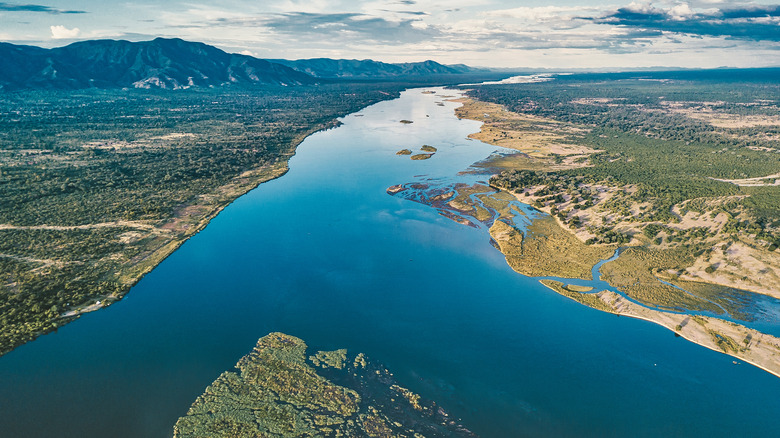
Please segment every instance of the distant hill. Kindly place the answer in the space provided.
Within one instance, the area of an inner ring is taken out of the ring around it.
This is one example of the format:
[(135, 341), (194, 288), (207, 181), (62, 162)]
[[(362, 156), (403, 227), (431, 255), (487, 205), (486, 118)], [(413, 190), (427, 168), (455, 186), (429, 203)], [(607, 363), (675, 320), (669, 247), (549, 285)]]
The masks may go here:
[(605, 80), (612, 81), (633, 79), (638, 80), (675, 80), (682, 81), (724, 83), (747, 82), (754, 83), (758, 82), (777, 83), (780, 76), (780, 67), (765, 67), (761, 68), (726, 68), (704, 69), (675, 69), (633, 70), (621, 72), (577, 72), (557, 77), (558, 81)]
[(216, 87), (229, 84), (244, 85), (254, 84), (301, 85), (341, 79), (382, 79), (436, 77), (486, 72), (463, 65), (445, 65), (432, 61), (393, 64), (369, 60), (337, 60), (324, 58), (292, 61), (286, 60), (265, 60), (238, 54), (231, 54), (209, 45), (177, 39), (158, 38), (151, 41), (133, 42), (121, 40), (95, 40), (78, 42), (63, 47), (48, 49), (0, 42), (0, 90), (39, 89), (136, 88), (182, 89), (192, 87)]
[(209, 45), (177, 39), (158, 38), (152, 41), (136, 42), (109, 40), (98, 40), (78, 42), (61, 48), (45, 49), (37, 47), (0, 43), (0, 89), (52, 89), (111, 88), (123, 87), (177, 89), (192, 87), (213, 87), (228, 84), (259, 84), (295, 85), (316, 83), (317, 79), (288, 67), (249, 56), (228, 53)]
[(269, 61), (281, 64), (318, 78), (351, 78), (362, 79), (412, 77), (477, 73), (485, 71), (462, 65), (444, 65), (430, 60), (412, 63), (387, 63), (371, 60), (354, 60), (319, 58), (314, 59), (294, 60), (270, 59)]

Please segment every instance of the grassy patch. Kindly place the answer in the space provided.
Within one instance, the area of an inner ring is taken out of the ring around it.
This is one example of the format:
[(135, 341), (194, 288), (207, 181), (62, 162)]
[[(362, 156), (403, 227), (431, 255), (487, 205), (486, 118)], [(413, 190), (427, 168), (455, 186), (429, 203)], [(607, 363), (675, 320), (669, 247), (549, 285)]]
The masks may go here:
[(174, 427), (174, 438), (184, 438), (271, 436), (288, 437), (311, 436), (367, 436), (371, 437), (414, 436), (448, 437), (473, 435), (460, 425), (450, 420), (447, 414), (435, 405), (397, 384), (389, 371), (380, 366), (367, 362), (362, 354), (349, 361), (346, 350), (316, 353), (306, 360), (307, 345), (300, 339), (280, 333), (272, 333), (260, 339), (252, 352), (239, 360), (236, 371), (225, 372), (206, 389)]
[(618, 259), (605, 264), (601, 268), (602, 278), (625, 293), (630, 297), (644, 304), (668, 309), (701, 311), (705, 310), (717, 313), (723, 313), (717, 306), (706, 300), (692, 295), (683, 290), (661, 283), (654, 274), (656, 269), (667, 270), (673, 270), (680, 269), (692, 262), (690, 253), (684, 249), (676, 250), (656, 251), (640, 247), (631, 247), (623, 251)]
[(502, 252), (506, 255), (508, 264), (516, 271), (526, 276), (554, 276), (570, 278), (592, 279), (591, 268), (598, 262), (611, 256), (615, 248), (602, 246), (598, 247), (586, 245), (571, 234), (559, 226), (553, 218), (547, 217), (535, 220), (528, 228), (528, 232), (524, 239), (512, 238), (503, 242), (497, 238), (491, 227), (491, 234), (500, 245)]
[(605, 303), (595, 294), (587, 294), (576, 290), (571, 285), (565, 286), (561, 282), (550, 280), (540, 280), (540, 283), (562, 295), (572, 299), (585, 305), (603, 311), (613, 313), (615, 310)]

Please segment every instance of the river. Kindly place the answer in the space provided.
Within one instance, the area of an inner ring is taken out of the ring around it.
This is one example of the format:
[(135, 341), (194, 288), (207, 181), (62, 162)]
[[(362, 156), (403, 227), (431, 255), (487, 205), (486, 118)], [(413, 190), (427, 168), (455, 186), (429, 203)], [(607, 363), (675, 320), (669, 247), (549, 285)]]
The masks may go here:
[[(253, 347), (258, 338), (276, 330), (300, 337), (316, 349), (348, 348), (387, 365), (401, 384), (440, 404), (482, 437), (542, 437), (773, 436), (780, 428), (780, 378), (674, 336), (672, 332), (647, 322), (603, 313), (578, 304), (511, 270), (490, 243), (486, 229), (462, 226), (436, 213), (436, 209), (385, 193), (388, 187), (421, 179), (452, 179), (469, 165), (490, 155), (497, 148), (465, 138), (479, 129), (479, 123), (454, 117), (455, 102), (443, 102), (442, 93), (423, 94), (420, 89), (405, 91), (399, 99), (379, 103), (342, 119), (343, 126), (309, 136), (299, 147), (287, 175), (264, 184), (234, 202), (201, 231), (138, 283), (121, 302), (87, 315), (0, 358), (0, 437), (165, 437), (203, 389)], [(403, 148), (417, 150), (425, 143), (439, 149), (430, 160), (414, 161), (394, 153)]]

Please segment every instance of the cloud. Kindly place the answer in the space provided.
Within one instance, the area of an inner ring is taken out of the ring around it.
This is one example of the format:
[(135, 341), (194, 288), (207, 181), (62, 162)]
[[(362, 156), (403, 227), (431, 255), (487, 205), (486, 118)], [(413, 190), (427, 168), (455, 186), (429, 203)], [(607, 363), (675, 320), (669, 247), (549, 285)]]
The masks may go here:
[(173, 27), (186, 28), (211, 29), (220, 27), (231, 28), (245, 28), (283, 37), (287, 42), (322, 42), (333, 41), (340, 45), (347, 43), (374, 44), (391, 44), (420, 42), (437, 36), (441, 33), (434, 27), (425, 25), (419, 18), (407, 18), (389, 19), (357, 12), (337, 13), (290, 12), (278, 14), (267, 14), (260, 16), (228, 16), (197, 21), (188, 21)]
[[(768, 64), (780, 51), (780, 42), (769, 40), (755, 41), (756, 31), (762, 23), (777, 34), (773, 7), (756, 5), (749, 0), (657, 0), (628, 4), (632, 0), (559, 2), (546, 6), (522, 7), (523, 3), (504, 0), (420, 0), (416, 1), (380, 0), (283, 0), (242, 8), (228, 8), (191, 0), (176, 8), (156, 10), (135, 18), (155, 18), (154, 26), (143, 30), (153, 33), (162, 29), (174, 36), (211, 43), (230, 51), (271, 58), (354, 57), (380, 58), (384, 60), (445, 59), (450, 62), (471, 62), (480, 65), (525, 63), (526, 57), (542, 65), (565, 64), (565, 59), (592, 64), (614, 59), (626, 64), (693, 65), (695, 60), (703, 65), (726, 65), (738, 54), (745, 60), (752, 55), (755, 64)], [(741, 25), (751, 37), (737, 37)], [(78, 38), (92, 37), (93, 31), (83, 31)]]
[(0, 2), (0, 11), (19, 12), (40, 12), (52, 14), (81, 14), (86, 13), (85, 11), (75, 10), (62, 10), (43, 5), (27, 4), (23, 5)]
[(586, 15), (592, 15), (602, 10), (595, 7), (580, 7), (574, 6), (570, 7), (552, 6), (542, 6), (540, 7), (519, 7), (511, 9), (496, 10), (484, 12), (484, 15), (495, 17), (504, 17), (537, 22), (543, 22), (557, 20), (567, 20)]
[(429, 13), (421, 11), (399, 11), (384, 9), (383, 9), (379, 11), (386, 12), (405, 15), (424, 16), (430, 15), (429, 14)]
[(379, 17), (353, 13), (314, 14), (310, 13), (291, 13), (282, 15), (264, 22), (265, 26), (276, 31), (294, 35), (315, 35), (319, 37), (338, 37), (348, 39), (358, 39), (364, 42), (387, 43), (406, 43), (423, 41), (436, 36), (440, 33), (433, 27), (425, 27), (415, 26), (417, 19), (403, 19), (394, 21)]
[(748, 5), (740, 7), (704, 10), (697, 12), (684, 2), (669, 8), (657, 8), (648, 3), (644, 4), (633, 3), (614, 12), (593, 19), (593, 22), (631, 28), (638, 28), (685, 34), (714, 37), (725, 37), (761, 41), (780, 41), (780, 5)]
[(64, 26), (60, 25), (53, 25), (55, 26), (50, 26), (52, 38), (55, 39), (69, 39), (78, 37), (80, 33), (80, 29), (77, 28), (69, 29)]

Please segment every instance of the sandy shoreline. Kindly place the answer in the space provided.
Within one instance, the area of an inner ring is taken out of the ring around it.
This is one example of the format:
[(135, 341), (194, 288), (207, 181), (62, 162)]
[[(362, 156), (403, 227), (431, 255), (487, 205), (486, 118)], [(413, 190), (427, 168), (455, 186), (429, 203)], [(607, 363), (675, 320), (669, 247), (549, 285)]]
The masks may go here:
[[(652, 322), (665, 327), (692, 342), (718, 352), (724, 353), (760, 368), (780, 378), (780, 339), (732, 322), (710, 317), (668, 313), (645, 308), (633, 303), (616, 293), (608, 291), (603, 291), (596, 294), (604, 303), (614, 308), (616, 314), (627, 316)], [(736, 348), (729, 347), (730, 341), (736, 341)]]
[[(602, 291), (595, 294), (578, 293), (571, 291), (562, 294), (555, 285), (541, 282), (547, 287), (569, 298), (594, 308), (614, 314), (644, 320), (662, 326), (689, 341), (715, 351), (734, 357), (779, 377), (780, 377), (780, 338), (728, 321), (706, 316), (696, 316), (665, 312), (647, 308), (632, 302), (612, 291)], [(586, 302), (596, 297), (603, 305), (595, 306)]]

